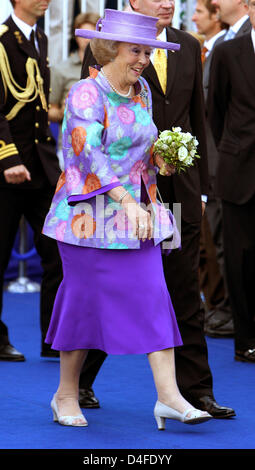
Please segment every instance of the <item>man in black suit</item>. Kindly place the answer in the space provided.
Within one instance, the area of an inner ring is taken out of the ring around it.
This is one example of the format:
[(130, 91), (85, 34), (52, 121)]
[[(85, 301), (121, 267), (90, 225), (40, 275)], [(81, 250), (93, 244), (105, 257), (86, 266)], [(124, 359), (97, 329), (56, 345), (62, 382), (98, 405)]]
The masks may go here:
[(234, 318), (235, 330), (235, 359), (240, 361), (255, 362), (255, 311), (253, 298), (255, 273), (255, 185), (254, 181), (255, 167), (255, 32), (255, 0), (248, 0), (248, 10), (252, 27), (251, 33), (245, 34), (230, 41), (224, 42), (215, 48), (211, 66), (211, 75), (209, 84), (208, 105), (209, 118), (215, 141), (219, 151), (219, 163), (216, 178), (216, 189), (218, 196), (222, 199), (223, 215), (224, 250), (226, 271), (230, 300)]
[[(48, 100), (50, 79), (47, 52), (47, 38), (42, 30), (36, 26), (36, 22), (44, 13), (50, 1), (13, 0), (14, 13), (0, 26), (0, 149), (0, 218), (1, 222), (0, 241), (0, 312), (2, 308), (4, 273), (7, 267), (21, 216), (24, 215), (34, 231), (34, 242), (42, 261), (43, 273), (41, 288), (40, 315), (42, 342), (41, 356), (52, 355), (44, 340), (48, 327), (56, 292), (62, 277), (62, 268), (56, 243), (40, 233), (53, 196), (60, 171), (55, 150), (55, 143), (50, 133), (48, 119)], [(23, 361), (25, 356), (15, 349), (10, 343), (7, 326), (0, 319), (0, 360)]]
[[(176, 364), (177, 380), (182, 394), (195, 406), (207, 411), (215, 417), (222, 418), (233, 416), (235, 412), (230, 408), (219, 406), (214, 397), (212, 389), (212, 377), (208, 362), (208, 353), (203, 331), (203, 313), (200, 309), (200, 297), (198, 276), (200, 227), (204, 203), (201, 199), (201, 195), (206, 195), (208, 188), (208, 178), (205, 129), (200, 48), (198, 41), (187, 33), (168, 27), (171, 22), (174, 11), (174, 1), (130, 0), (131, 7), (138, 12), (159, 18), (158, 29), (162, 39), (182, 44), (178, 53), (169, 52), (167, 59), (167, 83), (166, 94), (162, 89), (155, 69), (152, 62), (142, 75), (148, 82), (152, 92), (153, 102), (153, 118), (159, 130), (169, 129), (173, 126), (180, 126), (185, 131), (189, 131), (195, 134), (200, 144), (199, 150), (202, 158), (185, 173), (171, 177), (159, 176), (158, 183), (161, 194), (165, 203), (182, 202), (182, 250), (171, 253), (168, 257), (164, 257), (164, 267), (167, 284), (174, 306), (184, 345), (176, 350)], [(99, 356), (99, 352), (90, 351), (81, 375), (81, 383), (90, 377), (93, 382), (93, 366), (91, 373), (90, 364), (95, 353)], [(88, 66), (95, 64), (89, 45), (85, 52), (82, 73), (82, 77), (88, 76)]]
[[(206, 118), (206, 127), (209, 177), (209, 190), (205, 213), (202, 220), (201, 230), (200, 253), (200, 265), (199, 269), (200, 277), (200, 288), (204, 295), (206, 308), (205, 317), (205, 333), (210, 336), (216, 337), (233, 336), (233, 321), (225, 279), (223, 252), (222, 219), (222, 213), (221, 202), (219, 198), (215, 197), (214, 190), (215, 175), (218, 162), (218, 154), (209, 124)], [(204, 36), (204, 40), (201, 54), (203, 67), (203, 84), (205, 103), (207, 99), (211, 60), (215, 45), (223, 40), (228, 25), (222, 22), (219, 18), (219, 8), (213, 2), (213, 0), (197, 0), (192, 20), (196, 25), (198, 33)]]
[[(210, 181), (210, 185), (205, 216), (202, 222), (202, 241), (206, 238), (207, 246), (203, 248), (203, 243), (201, 243), (202, 252), (200, 268), (200, 273), (206, 276), (206, 267), (208, 267), (208, 277), (211, 272), (212, 286), (212, 291), (208, 286), (208, 291), (205, 295), (209, 309), (206, 313), (205, 318), (205, 330), (208, 335), (215, 336), (233, 335), (234, 331), (232, 310), (231, 312), (225, 272), (222, 220), (222, 207), (221, 200), (215, 196), (214, 185), (216, 171), (218, 163), (218, 153), (209, 126), (207, 126), (208, 162)], [(207, 34), (206, 30), (200, 28), (199, 32), (205, 34), (205, 41), (204, 45), (208, 50), (206, 53), (203, 71), (203, 82), (205, 98), (206, 100), (208, 91), (211, 61), (214, 47), (221, 42), (233, 39), (247, 33), (251, 30), (251, 26), (249, 17), (247, 13), (248, 9), (246, 0), (199, 0), (198, 3), (204, 3), (204, 8), (217, 9), (219, 14), (218, 21), (224, 21), (229, 29), (225, 35), (207, 41)], [(211, 27), (205, 19), (205, 28), (209, 28), (209, 35), (211, 32)], [(217, 257), (218, 265), (213, 264), (214, 252)], [(211, 261), (210, 264), (205, 262), (208, 257)], [(196, 13), (193, 20), (196, 21)], [(214, 42), (212, 50), (212, 41)], [(213, 296), (209, 297), (212, 292)]]

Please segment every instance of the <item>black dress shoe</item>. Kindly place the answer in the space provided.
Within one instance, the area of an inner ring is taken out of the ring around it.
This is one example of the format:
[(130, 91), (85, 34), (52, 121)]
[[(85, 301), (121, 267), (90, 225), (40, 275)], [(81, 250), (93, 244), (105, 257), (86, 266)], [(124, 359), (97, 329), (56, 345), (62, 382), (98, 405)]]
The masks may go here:
[(18, 351), (10, 344), (5, 344), (0, 346), (0, 360), (3, 361), (7, 361), (20, 362), (25, 361), (25, 358), (23, 354)]
[[(231, 417), (236, 416), (236, 415), (235, 411), (231, 408), (223, 406), (220, 406), (214, 399), (209, 396), (203, 396), (197, 401), (195, 406), (200, 409), (204, 411), (206, 411), (212, 416), (215, 418), (222, 418), (222, 419)], [(192, 404), (194, 405), (193, 402), (192, 400)]]
[(84, 389), (85, 388), (80, 388), (79, 391), (79, 403), (80, 407), (85, 408), (99, 408), (100, 406), (99, 401), (95, 396), (93, 391), (92, 388)]
[(255, 363), (255, 349), (249, 349), (245, 351), (241, 351), (237, 350), (235, 352), (235, 360), (242, 362), (248, 362)]

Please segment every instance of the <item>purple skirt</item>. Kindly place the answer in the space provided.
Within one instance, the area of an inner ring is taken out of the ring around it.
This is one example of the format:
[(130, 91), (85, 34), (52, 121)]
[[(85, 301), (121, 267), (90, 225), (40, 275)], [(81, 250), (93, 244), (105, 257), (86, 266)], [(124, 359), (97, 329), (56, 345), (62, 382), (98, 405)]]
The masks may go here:
[(63, 280), (58, 290), (50, 323), (45, 342), (51, 344), (53, 349), (65, 351), (80, 349), (99, 349), (109, 354), (142, 354), (182, 345), (181, 338), (171, 300), (165, 282), (162, 264), (160, 246), (154, 247), (152, 241), (141, 242), (140, 250), (112, 250), (80, 247), (60, 242), (58, 244), (63, 266)]

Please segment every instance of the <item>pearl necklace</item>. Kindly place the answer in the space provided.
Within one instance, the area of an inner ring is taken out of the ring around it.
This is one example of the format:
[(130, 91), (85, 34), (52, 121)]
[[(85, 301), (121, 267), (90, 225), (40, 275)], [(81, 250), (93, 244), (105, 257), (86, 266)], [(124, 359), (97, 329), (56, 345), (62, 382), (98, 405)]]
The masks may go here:
[(110, 81), (106, 76), (103, 70), (103, 68), (100, 69), (102, 70), (100, 70), (103, 75), (112, 89), (113, 89), (113, 91), (122, 97), (127, 98), (128, 98), (131, 96), (132, 88), (132, 84), (129, 88), (129, 91), (125, 94), (120, 92), (114, 87)]

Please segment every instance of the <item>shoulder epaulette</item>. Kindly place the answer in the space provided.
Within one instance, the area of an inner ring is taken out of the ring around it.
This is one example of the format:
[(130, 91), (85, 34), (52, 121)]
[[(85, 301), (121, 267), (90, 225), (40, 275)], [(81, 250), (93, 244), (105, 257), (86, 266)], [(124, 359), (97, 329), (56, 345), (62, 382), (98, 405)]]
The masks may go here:
[[(6, 116), (6, 120), (12, 120), (25, 105), (27, 103), (34, 101), (39, 94), (43, 108), (46, 112), (48, 109), (43, 87), (43, 79), (41, 76), (37, 60), (30, 57), (28, 58), (25, 66), (27, 74), (27, 82), (25, 87), (20, 86), (15, 80), (12, 74), (8, 56), (5, 48), (2, 42), (0, 40), (0, 58), (1, 74), (6, 100), (8, 88), (12, 95), (17, 101), (16, 105), (12, 109)], [(0, 28), (4, 26), (8, 29), (7, 25), (0, 25)]]

